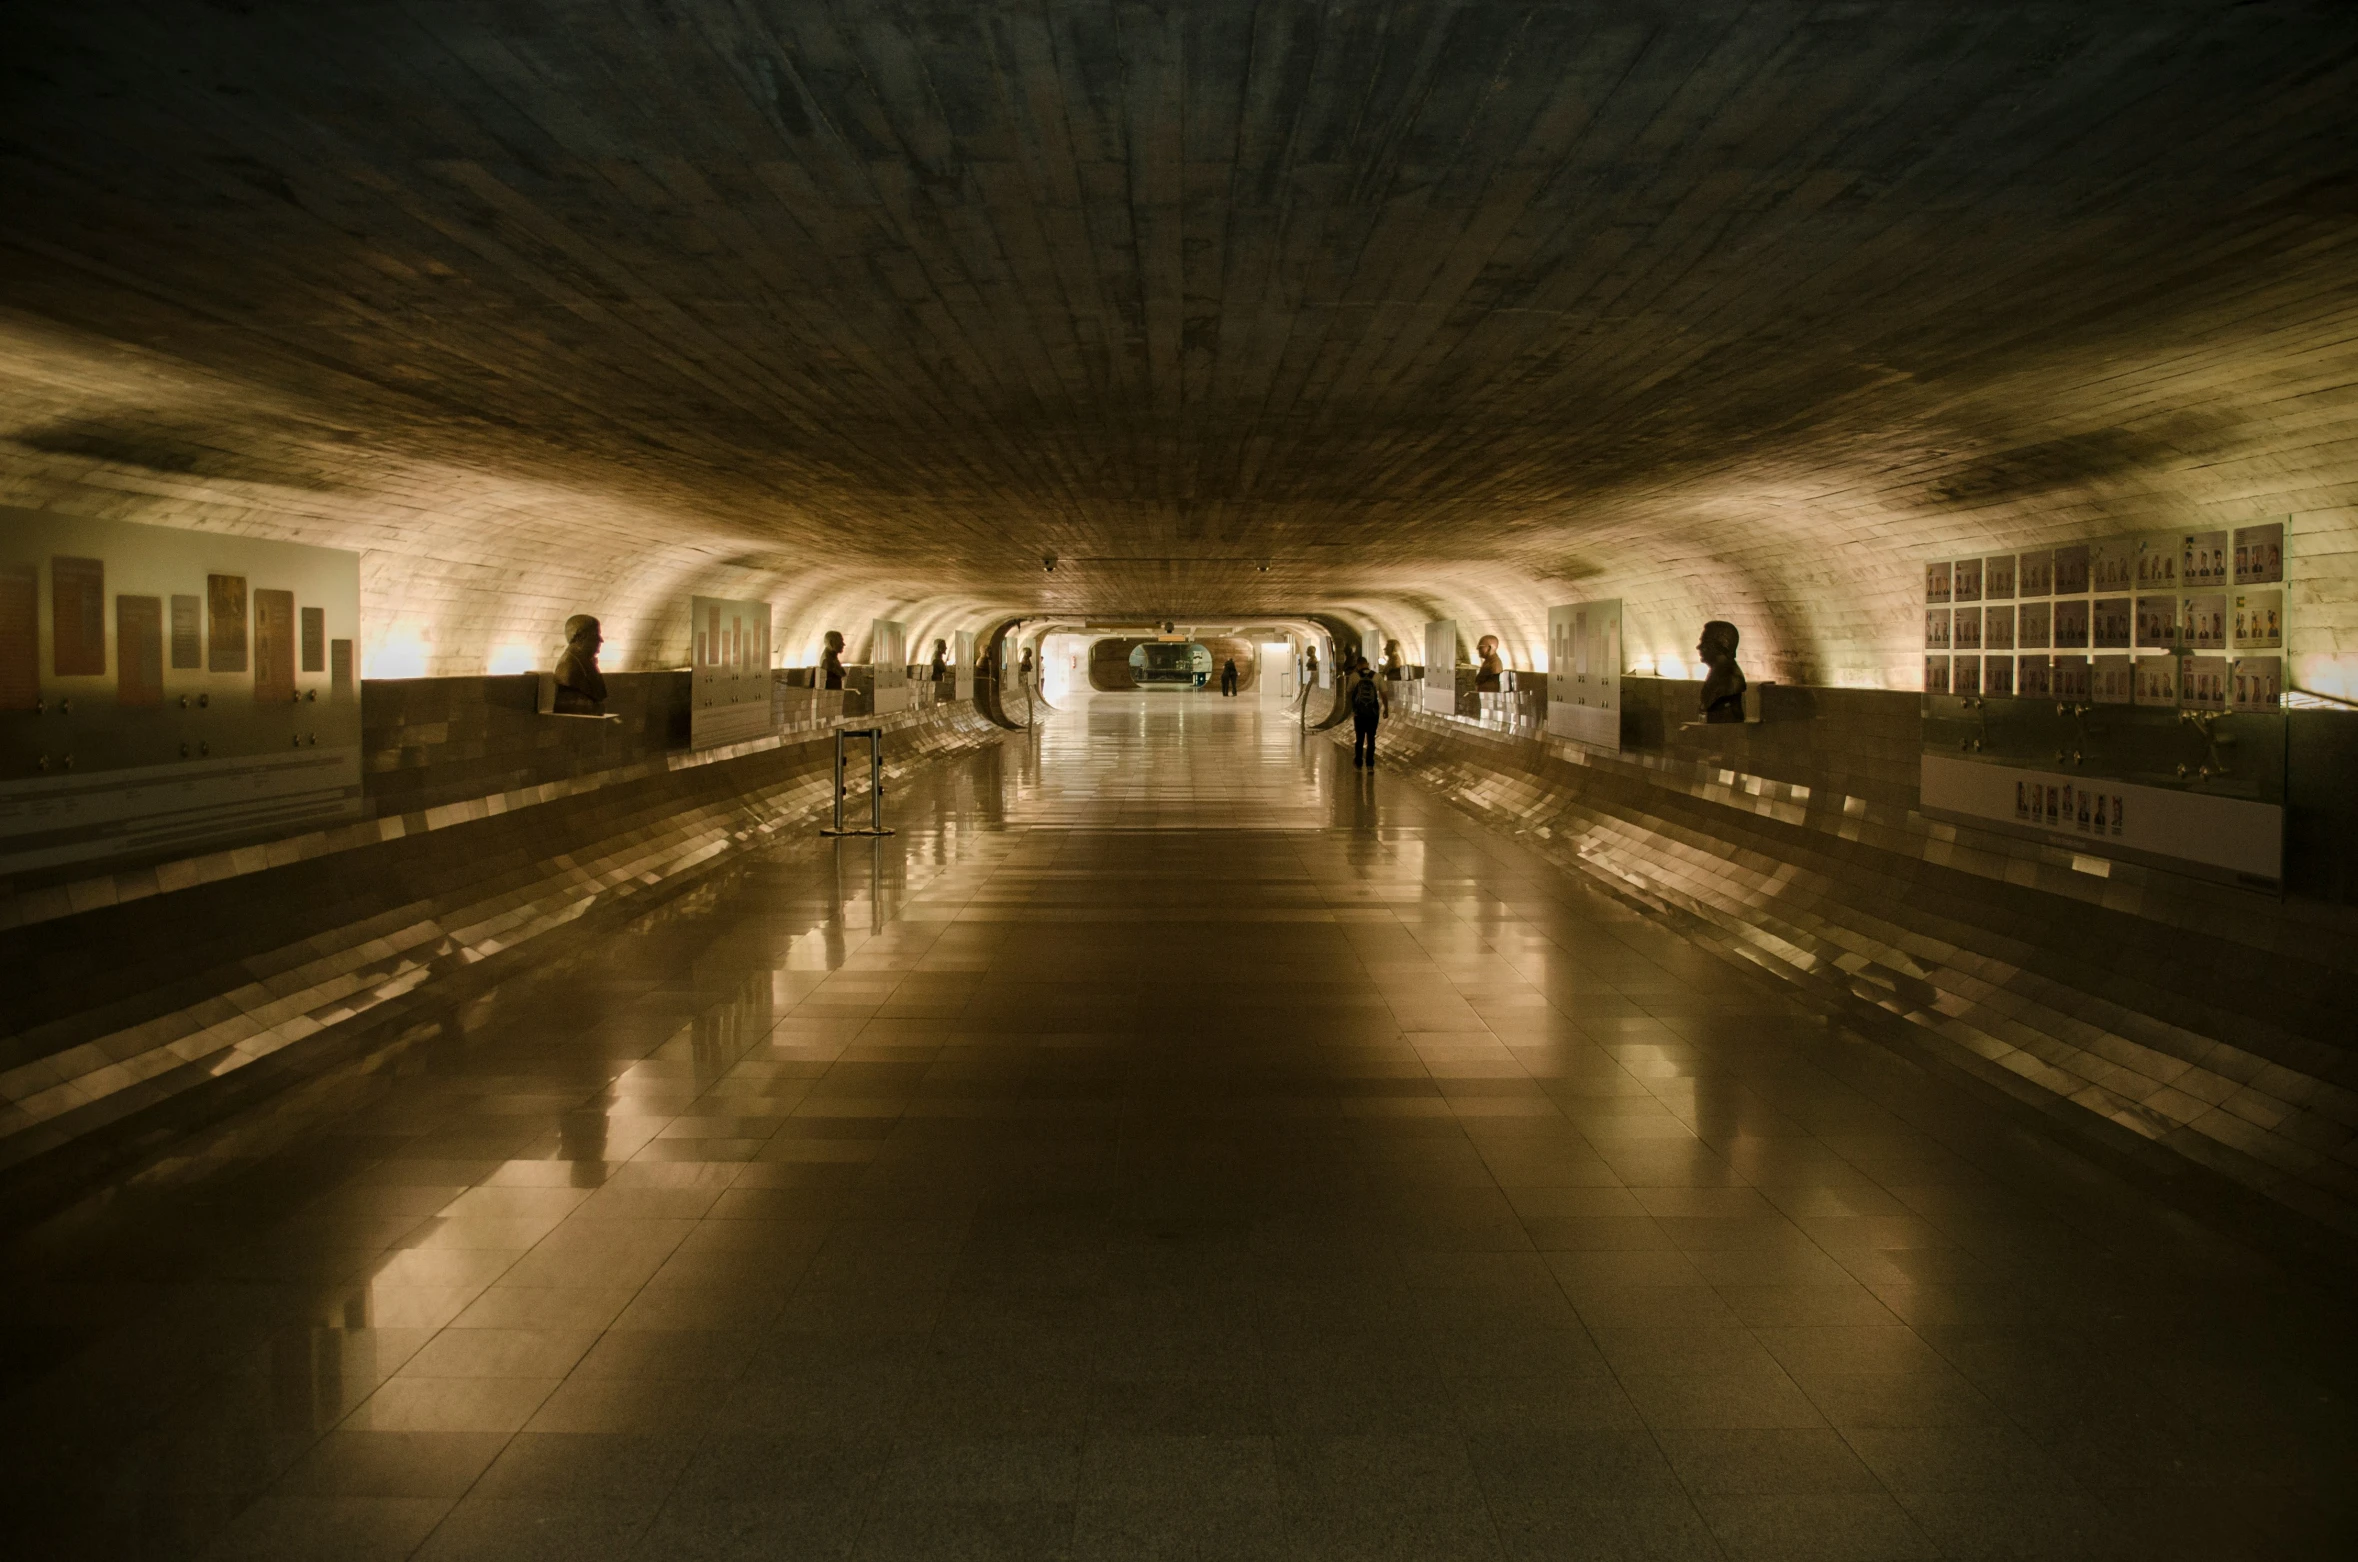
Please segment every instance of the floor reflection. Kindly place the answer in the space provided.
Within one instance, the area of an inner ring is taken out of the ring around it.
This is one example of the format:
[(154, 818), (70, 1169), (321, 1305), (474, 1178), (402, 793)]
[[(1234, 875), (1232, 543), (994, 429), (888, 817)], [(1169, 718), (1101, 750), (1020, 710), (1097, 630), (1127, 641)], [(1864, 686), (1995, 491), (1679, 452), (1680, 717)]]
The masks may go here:
[(1279, 706), (1160, 694), (1083, 698), (998, 748), (895, 790), (889, 840), (798, 841), (744, 860), (557, 975), (470, 1004), (317, 1102), (279, 1104), (188, 1150), (186, 1164), (19, 1243), (9, 1256), (5, 1488), (18, 1551), (36, 1556), (705, 1556), (2284, 1556), (2341, 1554), (2357, 1440), (2345, 1304), (1906, 1070), (1383, 772), (1365, 776)]

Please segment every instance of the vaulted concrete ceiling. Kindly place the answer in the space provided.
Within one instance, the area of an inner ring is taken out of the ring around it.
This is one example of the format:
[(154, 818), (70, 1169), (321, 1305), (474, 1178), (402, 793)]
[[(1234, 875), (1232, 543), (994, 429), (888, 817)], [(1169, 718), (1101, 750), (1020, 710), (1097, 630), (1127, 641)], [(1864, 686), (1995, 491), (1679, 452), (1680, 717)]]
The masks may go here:
[(1783, 675), (1905, 682), (1921, 553), (2291, 512), (2311, 603), (2295, 658), (2328, 682), (2358, 648), (2358, 7), (2338, 3), (1336, 3), (1290, 0), (920, 6), (852, 0), (260, 0), (118, 6), (20, 0), (0, 11), (0, 501), (365, 547), (370, 634), (421, 627), (438, 670), (466, 671), (580, 606), (603, 609), (626, 662), (678, 657), (688, 589), (771, 596), (795, 649), (830, 623), (898, 609), (923, 633), (997, 613), (1260, 615), (1342, 610), (1399, 632), (1450, 611), (1530, 656), (1547, 601), (1625, 594), (1643, 646), (1675, 651), (1707, 610), (1740, 623)]

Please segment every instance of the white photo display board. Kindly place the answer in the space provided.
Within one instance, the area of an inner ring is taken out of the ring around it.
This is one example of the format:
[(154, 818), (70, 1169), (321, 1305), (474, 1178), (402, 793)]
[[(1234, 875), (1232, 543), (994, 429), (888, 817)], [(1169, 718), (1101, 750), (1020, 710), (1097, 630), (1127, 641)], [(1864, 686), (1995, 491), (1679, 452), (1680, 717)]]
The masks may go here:
[(1549, 608), (1548, 726), (1552, 735), (1617, 751), (1621, 745), (1622, 599), (1605, 599)]
[(0, 875), (173, 855), (319, 828), (362, 816), (361, 718), (355, 649), (360, 638), (360, 561), (358, 553), (216, 533), (0, 508)]
[(753, 740), (776, 731), (770, 668), (771, 614), (767, 602), (695, 596), (691, 598), (691, 748), (699, 749)]
[(2286, 602), (2284, 587), (2286, 525), (2280, 518), (2241, 526), (2127, 535), (2051, 549), (1928, 561), (1925, 566), (1923, 691), (1935, 695), (2028, 698), (2258, 713), (2281, 709)]
[[(1924, 692), (1931, 696), (2029, 699), (2089, 707), (2141, 707), (2206, 715), (2274, 713), (2282, 708), (2287, 527), (2281, 518), (2244, 525), (2112, 536), (2050, 549), (1931, 560), (1924, 565)], [(1926, 750), (1921, 794), (1926, 807), (1992, 819), (2271, 879), (2281, 877), (2281, 807), (2272, 803), (2106, 779), (2084, 772), (2044, 773), (2002, 760), (1955, 757)]]

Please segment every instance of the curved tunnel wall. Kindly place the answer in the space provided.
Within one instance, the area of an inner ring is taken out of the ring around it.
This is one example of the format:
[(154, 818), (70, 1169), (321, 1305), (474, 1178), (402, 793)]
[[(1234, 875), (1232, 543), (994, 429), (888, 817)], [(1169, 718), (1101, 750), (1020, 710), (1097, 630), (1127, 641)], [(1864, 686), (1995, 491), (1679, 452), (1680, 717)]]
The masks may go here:
[[(1536, 666), (1549, 602), (1622, 596), (1636, 660), (1676, 671), (1705, 617), (1735, 620), (1756, 670), (1787, 682), (1914, 687), (1918, 557), (2033, 547), (2103, 533), (2291, 518), (2295, 681), (2358, 694), (2358, 335), (2346, 193), (2358, 156), (2335, 120), (2358, 78), (2336, 8), (2142, 11), (2116, 44), (2044, 16), (1985, 31), (1899, 5), (1784, 37), (1774, 9), (1710, 2), (1602, 36), (1541, 20), (1465, 30), (1458, 6), (1302, 24), (1315, 81), (1358, 48), (1431, 49), (1438, 81), (1502, 86), (1407, 96), (1395, 124), (1344, 91), (1301, 87), (1255, 34), (1289, 9), (1213, 0), (1138, 34), (1089, 1), (1059, 10), (1020, 58), (991, 54), (955, 14), (863, 5), (786, 8), (763, 50), (730, 51), (619, 5), (596, 27), (431, 13), (379, 34), (355, 11), (166, 7), (129, 37), (94, 8), (32, 0), (8, 9), (0, 51), (46, 61), (0, 103), (16, 202), (0, 265), (0, 503), (350, 547), (364, 554), (364, 674), (469, 675), (547, 654), (567, 613), (600, 612), (622, 671), (679, 665), (691, 591), (771, 600), (787, 658), (809, 661), (821, 632), (894, 616), (917, 642), (997, 616), (1352, 613), (1409, 642), (1424, 618), (1450, 616)], [(1154, 195), (1162, 238), (1228, 233), (1265, 267), (1194, 269), (1137, 237), (1128, 187), (1094, 178), (1134, 155), (1191, 181)], [(583, 100), (531, 122), (552, 76), (678, 93), (672, 115)], [(1701, 89), (1684, 48), (1716, 27), (1759, 44), (1760, 74)], [(777, 52), (846, 62), (803, 83), (794, 115), (744, 61)], [(2080, 114), (2023, 177), (2025, 72), (2046, 112)], [(962, 77), (971, 96), (897, 92), (912, 57)], [(1045, 264), (1041, 222), (1070, 239), (1078, 271)], [(1063, 102), (1096, 104), (1091, 136), (1073, 140)], [(1277, 242), (1275, 211), (1333, 248)], [(1441, 187), (1466, 220), (1414, 220)], [(1610, 140), (1628, 124), (1659, 127), (1643, 149)]]

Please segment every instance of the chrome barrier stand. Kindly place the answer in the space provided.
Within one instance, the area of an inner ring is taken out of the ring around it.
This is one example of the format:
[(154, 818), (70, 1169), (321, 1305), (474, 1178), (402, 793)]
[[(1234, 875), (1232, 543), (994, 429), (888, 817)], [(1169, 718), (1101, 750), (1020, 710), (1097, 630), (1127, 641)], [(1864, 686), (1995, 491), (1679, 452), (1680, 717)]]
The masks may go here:
[[(882, 728), (858, 728), (837, 728), (835, 739), (833, 825), (820, 830), (822, 836), (885, 836), (895, 833), (881, 823), (882, 798), (881, 751)], [(856, 737), (868, 739), (870, 747), (871, 779), (871, 823), (867, 828), (846, 827), (844, 821), (844, 802), (848, 789), (846, 783), (847, 754), (846, 739)]]

